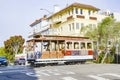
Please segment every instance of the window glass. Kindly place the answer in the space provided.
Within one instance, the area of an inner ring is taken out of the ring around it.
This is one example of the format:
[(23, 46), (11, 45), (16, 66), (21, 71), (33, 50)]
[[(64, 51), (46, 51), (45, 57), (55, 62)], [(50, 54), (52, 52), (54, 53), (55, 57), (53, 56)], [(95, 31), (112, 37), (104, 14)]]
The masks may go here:
[(79, 27), (79, 23), (76, 23), (76, 29), (81, 29)]
[(68, 12), (70, 16), (70, 9)]
[(74, 42), (74, 49), (79, 49), (79, 43), (78, 42)]
[(83, 14), (83, 9), (80, 9), (80, 14)]
[(92, 43), (87, 43), (87, 49), (92, 49)]
[(69, 24), (69, 31), (71, 31), (71, 24)]
[(84, 27), (84, 23), (81, 23), (81, 27)]
[(72, 23), (72, 28), (74, 31), (74, 23)]
[(63, 30), (62, 26), (61, 28), (61, 32)]
[(85, 49), (85, 42), (82, 42), (81, 45), (81, 49)]
[(72, 42), (67, 42), (67, 49), (72, 49)]
[(88, 14), (91, 15), (91, 11), (89, 10), (88, 9)]
[(93, 27), (96, 27), (96, 24), (93, 24)]
[(63, 50), (65, 45), (63, 44), (65, 43), (61, 42), (59, 44), (59, 49), (62, 50)]
[(72, 14), (74, 14), (74, 9), (72, 9)]
[(78, 8), (75, 9), (76, 14), (78, 14)]
[(92, 24), (89, 24), (89, 27), (92, 27)]

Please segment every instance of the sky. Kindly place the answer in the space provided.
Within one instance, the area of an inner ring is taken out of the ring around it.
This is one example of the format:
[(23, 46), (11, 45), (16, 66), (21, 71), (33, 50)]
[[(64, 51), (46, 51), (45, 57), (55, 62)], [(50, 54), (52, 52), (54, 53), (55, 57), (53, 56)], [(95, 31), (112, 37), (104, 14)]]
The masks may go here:
[(41, 8), (46, 9), (51, 12), (55, 11), (54, 10), (54, 5), (59, 5), (60, 9), (61, 9), (65, 8), (67, 4), (69, 5), (75, 2), (79, 2), (80, 3), (92, 5), (100, 9), (104, 9), (102, 10), (108, 9), (113, 12), (120, 12), (120, 6), (119, 8), (120, 0), (0, 0), (0, 47), (3, 47), (4, 45), (4, 41), (5, 41), (11, 37), (11, 36), (20, 35), (27, 40), (28, 39), (28, 35), (31, 30), (31, 27), (29, 25), (37, 19), (41, 18), (44, 15), (50, 14), (46, 11), (40, 10)]

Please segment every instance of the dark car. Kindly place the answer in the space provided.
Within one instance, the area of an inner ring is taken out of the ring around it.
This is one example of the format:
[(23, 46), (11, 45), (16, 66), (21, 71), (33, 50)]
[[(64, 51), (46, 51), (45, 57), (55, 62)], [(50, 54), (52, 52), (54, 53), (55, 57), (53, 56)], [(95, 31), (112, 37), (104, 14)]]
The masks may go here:
[(24, 59), (26, 58), (18, 58), (20, 59), (16, 59), (14, 62), (14, 65), (25, 65), (26, 60)]
[(0, 56), (0, 66), (3, 65), (7, 66), (8, 65), (8, 61), (7, 61), (6, 57), (2, 56)]

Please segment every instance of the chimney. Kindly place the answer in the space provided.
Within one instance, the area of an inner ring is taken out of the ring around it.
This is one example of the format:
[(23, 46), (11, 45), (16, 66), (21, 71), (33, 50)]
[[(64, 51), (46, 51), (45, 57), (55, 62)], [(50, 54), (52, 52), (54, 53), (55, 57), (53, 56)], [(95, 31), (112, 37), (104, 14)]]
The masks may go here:
[(46, 20), (47, 16), (48, 15), (44, 15), (42, 19), (42, 20)]
[(59, 5), (54, 5), (54, 13), (58, 12), (59, 10), (60, 12), (60, 8)]

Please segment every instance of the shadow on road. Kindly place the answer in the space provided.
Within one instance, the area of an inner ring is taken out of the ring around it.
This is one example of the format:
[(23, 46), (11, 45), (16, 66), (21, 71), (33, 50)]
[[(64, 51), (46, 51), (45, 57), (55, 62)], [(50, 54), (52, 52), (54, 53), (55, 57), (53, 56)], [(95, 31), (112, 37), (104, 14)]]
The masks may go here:
[(6, 66), (8, 67), (5, 66), (1, 66), (0, 69), (0, 80), (39, 80), (38, 77), (37, 75), (36, 77), (36, 73), (33, 67), (27, 66)]

